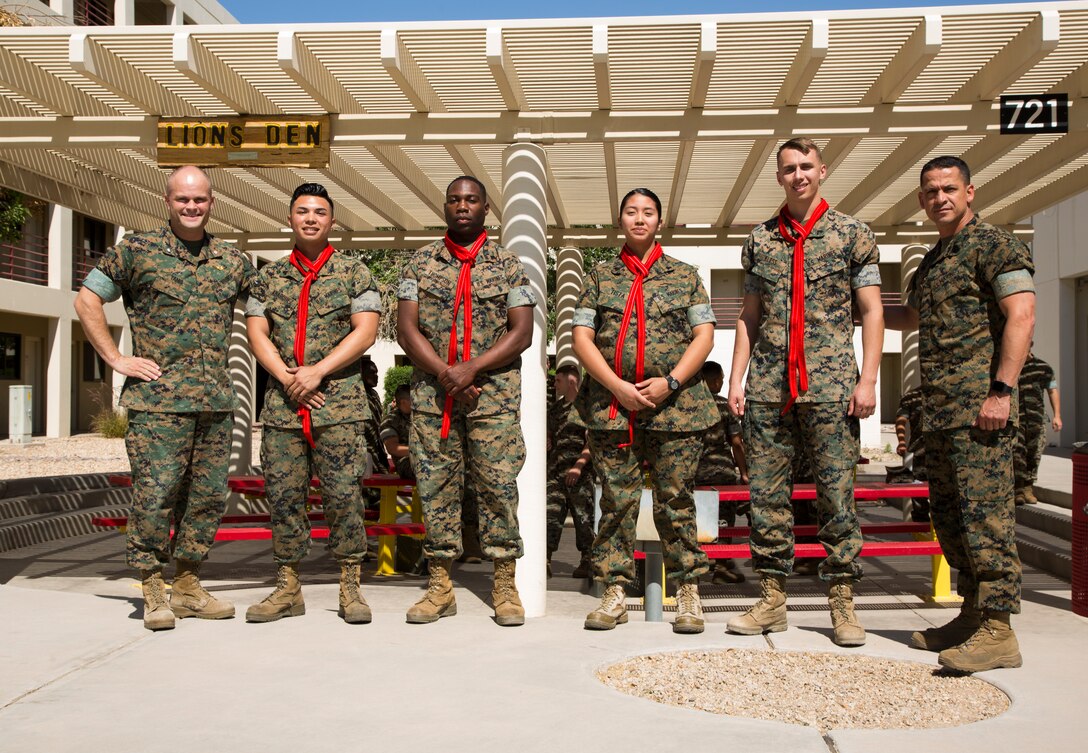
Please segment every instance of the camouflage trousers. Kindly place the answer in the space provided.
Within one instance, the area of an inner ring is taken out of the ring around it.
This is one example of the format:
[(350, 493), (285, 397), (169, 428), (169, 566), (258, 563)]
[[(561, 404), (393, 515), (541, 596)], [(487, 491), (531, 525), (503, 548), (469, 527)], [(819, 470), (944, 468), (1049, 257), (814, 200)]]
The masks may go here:
[(927, 432), (925, 438), (933, 525), (945, 556), (951, 566), (957, 568), (957, 593), (968, 603), (989, 610), (1019, 613), (1022, 570), (1015, 542), (1015, 526), (1013, 472), (1010, 456), (1013, 448), (1015, 427), (997, 431), (985, 431), (974, 428)]
[(568, 487), (565, 482), (566, 468), (550, 468), (547, 483), (547, 551), (550, 557), (558, 548), (568, 511), (574, 523), (576, 547), (581, 554), (588, 555), (594, 539), (593, 525), (594, 511), (594, 487), (592, 474), (582, 476), (574, 486)]
[(861, 578), (863, 569), (857, 559), (862, 543), (854, 496), (854, 470), (859, 454), (859, 421), (848, 414), (848, 401), (819, 403), (796, 403), (783, 416), (780, 403), (746, 402), (743, 426), (750, 478), (751, 500), (751, 546), (753, 569), (762, 574), (789, 576), (794, 564), (794, 515), (791, 500), (793, 489), (793, 462), (796, 453), (807, 452), (816, 483), (816, 515), (819, 526), (818, 537), (828, 555), (819, 565), (820, 579)]
[(1014, 489), (1030, 489), (1036, 481), (1040, 462), (1047, 443), (1046, 415), (1021, 413), (1016, 435), (1014, 458)]
[(693, 480), (702, 451), (700, 432), (666, 432), (644, 430), (636, 424), (633, 445), (626, 447), (617, 446), (627, 441), (627, 432), (595, 430), (588, 431), (589, 445), (596, 473), (601, 482), (600, 519), (592, 550), (594, 578), (609, 585), (633, 581), (635, 577), (633, 554), (637, 519), (644, 481), (642, 463), (648, 463), (653, 494), (653, 517), (662, 545), (666, 576), (683, 583), (694, 582), (709, 571), (708, 559), (698, 544)]
[(478, 509), (480, 548), (492, 560), (520, 558), (524, 551), (517, 518), (518, 494), (516, 479), (525, 461), (525, 448), (518, 412), (472, 418), (453, 412), (448, 439), (441, 440), (441, 415), (413, 411), (409, 442), (410, 454), (422, 503), (425, 526), (424, 555), (429, 558), (456, 559), (462, 552), (462, 506), (466, 493), (466, 484), (470, 483)]
[(357, 563), (362, 561), (367, 549), (363, 504), (359, 482), (365, 459), (365, 439), (359, 421), (313, 428), (315, 445), (312, 449), (300, 429), (265, 426), (262, 439), (261, 458), (267, 497), (270, 504), (273, 534), (273, 557), (277, 565), (299, 562), (310, 552), (311, 528), (306, 505), (312, 476), (319, 478), (322, 509), (330, 534), (326, 546), (339, 563)]
[(139, 570), (160, 570), (172, 557), (198, 562), (207, 557), (225, 510), (233, 417), (230, 412), (178, 413), (130, 411), (126, 446), (133, 478), (133, 499), (127, 528), (126, 559), (128, 565)]

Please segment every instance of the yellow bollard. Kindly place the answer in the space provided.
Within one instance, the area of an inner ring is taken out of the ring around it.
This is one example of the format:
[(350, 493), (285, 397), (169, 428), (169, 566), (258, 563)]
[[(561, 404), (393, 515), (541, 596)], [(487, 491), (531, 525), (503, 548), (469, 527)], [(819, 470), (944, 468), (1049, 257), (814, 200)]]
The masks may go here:
[[(375, 575), (385, 576), (396, 574), (394, 563), (394, 554), (395, 536), (378, 536), (378, 565)], [(396, 522), (397, 512), (397, 486), (382, 486), (379, 513), (379, 524), (392, 524)]]
[[(931, 557), (931, 571), (932, 585), (931, 594), (922, 597), (927, 603), (962, 603), (962, 598), (952, 593), (950, 579), (950, 566), (942, 553)], [(916, 540), (925, 541), (937, 541), (936, 533), (931, 524), (930, 531), (926, 534), (914, 534)]]

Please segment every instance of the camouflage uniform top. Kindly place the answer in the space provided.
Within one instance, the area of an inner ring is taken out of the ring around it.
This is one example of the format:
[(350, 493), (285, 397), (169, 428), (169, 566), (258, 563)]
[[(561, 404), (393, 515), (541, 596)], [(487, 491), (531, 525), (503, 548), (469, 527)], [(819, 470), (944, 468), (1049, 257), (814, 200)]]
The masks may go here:
[[(858, 369), (853, 342), (853, 291), (861, 287), (880, 285), (879, 254), (873, 233), (864, 223), (830, 208), (817, 222), (804, 245), (805, 299), (805, 357), (810, 388), (799, 395), (796, 402), (832, 402), (849, 400), (857, 384)], [(791, 279), (793, 244), (780, 235), (777, 216), (755, 227), (742, 248), (741, 259), (745, 270), (744, 293), (760, 295), (762, 310), (758, 339), (753, 345), (746, 389), (747, 400), (784, 404), (789, 398), (787, 373), (788, 331), (791, 308)]]
[(388, 439), (396, 439), (399, 444), (407, 445), (409, 441), (409, 433), (411, 422), (411, 414), (405, 415), (397, 408), (395, 407), (387, 413), (380, 426), (380, 437), (383, 442)]
[[(475, 357), (491, 349), (507, 330), (507, 311), (512, 308), (536, 305), (536, 300), (520, 260), (490, 238), (480, 250), (472, 270), (472, 331), (471, 354)], [(455, 292), (461, 265), (447, 250), (442, 239), (420, 249), (404, 269), (398, 289), (398, 300), (418, 302), (418, 328), (441, 359), (445, 360), (448, 352), (453, 318)], [(520, 355), (506, 365), (479, 375), (475, 383), (482, 392), (467, 414), (470, 418), (521, 411)], [(442, 414), (445, 403), (445, 394), (436, 377), (416, 367), (411, 378), (413, 410), (429, 414)], [(464, 328), (462, 311), (458, 311), (458, 355), (463, 347)], [(455, 402), (455, 410), (463, 410), (461, 402)]]
[[(352, 331), (351, 316), (363, 312), (381, 312), (380, 294), (365, 264), (356, 258), (334, 252), (311, 285), (306, 333), (306, 365), (313, 365), (327, 356)], [(260, 270), (254, 282), (246, 311), (247, 317), (264, 317), (268, 319), (271, 339), (286, 366), (295, 367), (294, 345), (299, 297), (304, 277), (292, 264), (288, 256), (267, 265)], [(325, 405), (311, 411), (312, 426), (318, 427), (366, 420), (369, 410), (361, 373), (361, 359), (357, 359), (325, 378), (320, 388), (325, 396)], [(275, 378), (269, 378), (261, 420), (267, 425), (284, 428), (301, 428), (296, 404), (287, 398), (283, 385)]]
[(915, 388), (902, 395), (897, 411), (897, 417), (905, 417), (909, 425), (909, 436), (906, 449), (917, 458), (924, 454), (923, 427), (922, 419), (924, 404), (924, 397), (921, 388)]
[[(1034, 290), (1032, 276), (1034, 269), (1029, 250), (1008, 232), (978, 221), (977, 217), (952, 238), (943, 239), (925, 255), (908, 288), (908, 304), (919, 311), (919, 353), (922, 387), (925, 398), (924, 429), (928, 431), (955, 429), (972, 425), (996, 375), (1006, 319), (999, 305), (1001, 299), (1011, 294)], [(1009, 423), (1015, 426), (1018, 416), (1018, 401), (1014, 390), (1011, 400)]]
[(1019, 414), (1026, 417), (1030, 415), (1036, 418), (1045, 418), (1046, 414), (1044, 399), (1046, 392), (1057, 387), (1057, 383), (1053, 369), (1049, 364), (1032, 354), (1027, 360), (1019, 375), (1018, 383), (1020, 406)]
[(163, 374), (151, 383), (132, 377), (126, 378), (119, 404), (132, 410), (183, 413), (233, 410), (239, 406), (228, 371), (228, 351), (236, 300), (247, 291), (255, 273), (247, 256), (228, 243), (207, 235), (199, 254), (194, 256), (168, 226), (155, 231), (129, 235), (105, 253), (94, 270), (88, 274), (83, 285), (108, 303), (121, 297), (130, 322), (134, 356), (155, 360)]
[(732, 484), (737, 482), (736, 466), (732, 452), (732, 438), (742, 433), (741, 421), (730, 412), (727, 399), (719, 395), (714, 395), (714, 400), (721, 419), (703, 434), (703, 450), (696, 473), (695, 478), (697, 484)]
[[(653, 265), (643, 282), (646, 320), (644, 378), (665, 377), (675, 367), (692, 341), (694, 327), (716, 321), (696, 268), (663, 254)], [(595, 331), (595, 344), (610, 367), (614, 364), (616, 345), (633, 276), (619, 257), (596, 266), (585, 279), (580, 299), (573, 318), (573, 327), (587, 327)], [(715, 423), (712, 397), (700, 373), (696, 373), (656, 408), (637, 411), (636, 423), (649, 431), (703, 431)], [(586, 378), (575, 402), (579, 423), (593, 430), (627, 430), (628, 412), (621, 407), (615, 419), (609, 421), (609, 411), (613, 395), (595, 379)], [(634, 381), (639, 327), (644, 325), (637, 321), (637, 309), (633, 309), (623, 352), (622, 377)]]
[[(548, 479), (555, 478), (566, 473), (577, 461), (586, 445), (586, 429), (571, 421), (571, 410), (574, 404), (559, 397), (548, 402), (547, 413), (547, 428), (548, 436), (551, 441), (551, 449), (547, 454)], [(592, 462), (588, 462), (582, 469), (582, 479), (590, 478), (592, 472)]]

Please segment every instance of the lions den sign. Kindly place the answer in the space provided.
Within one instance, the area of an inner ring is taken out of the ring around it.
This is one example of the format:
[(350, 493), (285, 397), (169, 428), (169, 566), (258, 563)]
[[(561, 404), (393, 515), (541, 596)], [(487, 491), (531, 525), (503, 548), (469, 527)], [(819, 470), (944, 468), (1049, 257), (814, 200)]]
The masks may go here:
[(324, 168), (328, 166), (330, 150), (330, 117), (326, 116), (254, 116), (200, 119), (184, 118), (161, 118), (158, 124), (157, 162), (162, 168), (193, 164), (203, 166), (270, 166)]

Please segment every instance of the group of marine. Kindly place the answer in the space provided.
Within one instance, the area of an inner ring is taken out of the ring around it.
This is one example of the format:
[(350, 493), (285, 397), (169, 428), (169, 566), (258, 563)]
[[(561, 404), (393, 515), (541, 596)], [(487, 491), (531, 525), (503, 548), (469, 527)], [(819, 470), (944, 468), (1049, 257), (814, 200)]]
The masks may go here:
[[(1010, 616), (1020, 609), (1021, 568), (1013, 536), (1014, 455), (1024, 400), (1016, 388), (1034, 330), (1033, 261), (1022, 242), (977, 217), (969, 167), (957, 157), (937, 157), (922, 167), (918, 198), (940, 236), (911, 279), (905, 306), (881, 304), (878, 244), (866, 224), (830, 208), (819, 192), (828, 170), (814, 141), (795, 137), (778, 148), (776, 178), (786, 197), (777, 216), (755, 227), (743, 245), (744, 293), (729, 372), (708, 361), (716, 319), (697, 269), (664, 254), (657, 237), (663, 221), (661, 202), (649, 188), (634, 188), (619, 202), (617, 224), (626, 242), (616, 257), (587, 271), (573, 318), (574, 363), (559, 363), (549, 418), (548, 553), (554, 552), (568, 510), (574, 517), (579, 568), (604, 586), (601, 602), (585, 619), (586, 629), (606, 630), (628, 621), (625, 587), (635, 579), (635, 521), (644, 486), (650, 486), (667, 576), (677, 583), (674, 633), (700, 633), (705, 628), (697, 581), (711, 569), (696, 536), (694, 485), (738, 482), (750, 484), (750, 548), (762, 595), (748, 611), (728, 621), (728, 632), (751, 635), (787, 629), (786, 580), (794, 571), (792, 486), (806, 465), (817, 490), (818, 539), (827, 551), (817, 573), (827, 584), (834, 643), (859, 647), (866, 637), (852, 604), (862, 542), (853, 488), (861, 419), (873, 415), (884, 328), (919, 329), (921, 382), (912, 451), (925, 450), (932, 522), (964, 603), (949, 624), (912, 634), (912, 646), (939, 653), (940, 665), (966, 673), (1022, 663)], [(126, 543), (127, 562), (142, 575), (145, 627), (171, 629), (177, 617), (233, 617), (234, 606), (203, 589), (198, 576), (224, 514), (235, 398), (226, 359), (235, 305), (243, 305), (250, 348), (269, 376), (262, 412), (261, 464), (270, 510), (277, 578), (274, 592), (246, 610), (247, 621), (266, 622), (305, 613), (298, 571), (312, 540), (306, 505), (312, 475), (318, 477), (331, 554), (341, 567), (339, 614), (348, 623), (368, 623), (373, 616), (359, 586), (367, 546), (360, 484), (369, 450), (381, 441), (398, 473), (415, 476), (425, 524), (426, 592), (406, 613), (409, 623), (430, 623), (457, 613), (450, 566), (462, 553), (462, 506), (467, 490), (475, 503), (480, 551), (495, 565), (492, 598), (497, 625), (522, 625), (526, 619), (515, 581), (515, 563), (522, 555), (516, 478), (526, 458), (520, 419), (520, 355), (531, 343), (537, 297), (518, 258), (487, 235), (487, 190), (476, 177), (458, 176), (445, 189), (446, 237), (419, 249), (402, 268), (397, 289), (397, 340), (414, 367), (409, 388), (398, 393), (379, 437), (364, 428), (381, 403), (368, 398), (362, 359), (376, 339), (383, 301), (365, 263), (330, 246), (334, 201), (319, 183), (298, 186), (287, 211), (295, 246), (288, 256), (255, 270), (246, 254), (205, 232), (214, 201), (209, 175), (191, 165), (171, 172), (164, 194), (169, 223), (155, 232), (131, 234), (107, 251), (77, 294), (76, 308), (87, 336), (109, 367), (127, 376), (120, 401), (130, 417), (126, 443), (135, 487)], [(122, 355), (107, 325), (104, 304), (122, 298), (132, 329), (132, 355)], [(715, 574), (720, 583), (744, 579), (732, 562), (721, 562)], [(169, 596), (162, 572), (173, 560), (176, 570)], [(591, 488), (601, 487), (595, 532)], [(853, 340), (859, 325), (862, 357), (859, 370)]]

